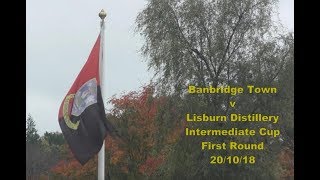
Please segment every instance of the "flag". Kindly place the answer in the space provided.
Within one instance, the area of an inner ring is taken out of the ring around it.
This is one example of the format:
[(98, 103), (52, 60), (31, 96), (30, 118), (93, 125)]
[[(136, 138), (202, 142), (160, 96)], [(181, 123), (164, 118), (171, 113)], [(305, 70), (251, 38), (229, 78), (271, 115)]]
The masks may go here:
[(100, 36), (100, 34), (96, 41), (87, 61), (81, 70), (69, 91), (63, 100), (60, 106), (58, 118), (59, 124), (63, 134), (72, 152), (77, 160), (83, 165), (101, 150), (102, 145), (107, 133), (106, 117), (101, 93), (99, 71)]

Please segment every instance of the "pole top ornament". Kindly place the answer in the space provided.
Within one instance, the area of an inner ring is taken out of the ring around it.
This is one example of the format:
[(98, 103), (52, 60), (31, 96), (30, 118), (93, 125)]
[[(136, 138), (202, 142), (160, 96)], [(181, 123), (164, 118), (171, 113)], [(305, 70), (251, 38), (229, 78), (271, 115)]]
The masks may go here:
[(102, 19), (100, 20), (104, 20), (104, 19), (107, 15), (107, 13), (102, 9), (99, 14), (99, 17)]

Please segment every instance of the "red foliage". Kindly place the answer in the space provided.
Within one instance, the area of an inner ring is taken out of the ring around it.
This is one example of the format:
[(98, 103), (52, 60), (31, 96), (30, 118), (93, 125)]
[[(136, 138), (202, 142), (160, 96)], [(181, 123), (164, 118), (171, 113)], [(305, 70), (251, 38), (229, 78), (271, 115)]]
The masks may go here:
[[(128, 172), (128, 167), (125, 161), (129, 156), (131, 161), (139, 162), (138, 167), (139, 172), (148, 176), (155, 172), (160, 165), (165, 162), (165, 160), (168, 148), (164, 148), (156, 155), (151, 155), (151, 151), (155, 148), (159, 128), (156, 122), (156, 117), (161, 106), (164, 106), (167, 102), (167, 97), (154, 97), (154, 86), (149, 85), (144, 87), (141, 92), (131, 92), (119, 98), (113, 98), (110, 102), (115, 106), (111, 111), (111, 115), (116, 118), (115, 120), (119, 122), (118, 126), (122, 126), (123, 123), (127, 123), (128, 127), (127, 131), (130, 138), (135, 139), (138, 144), (133, 148), (128, 147), (129, 145), (123, 143), (132, 143), (115, 140), (110, 136), (107, 140), (107, 148), (111, 153), (111, 163), (114, 164), (120, 165), (123, 172)], [(164, 141), (162, 146), (167, 146), (176, 142), (183, 132), (184, 126), (185, 125), (180, 123), (186, 121), (182, 121), (176, 124), (172, 131), (164, 135)], [(173, 115), (177, 113), (173, 107), (170, 111)]]
[(156, 171), (159, 166), (163, 163), (165, 159), (164, 155), (160, 154), (162, 155), (155, 156), (157, 157), (153, 156), (148, 156), (145, 162), (139, 166), (139, 172), (146, 175), (150, 176), (152, 173)]
[(128, 121), (129, 128), (128, 126), (128, 134), (138, 136), (139, 140), (143, 140), (142, 144), (150, 148), (154, 145), (154, 136), (157, 130), (155, 122), (154, 123), (157, 112), (157, 110), (164, 102), (164, 98), (153, 98), (154, 89), (151, 85), (144, 87), (141, 93), (135, 92), (131, 92), (125, 95), (118, 99), (115, 98), (110, 101), (114, 106), (111, 114), (116, 117), (122, 117), (126, 111), (127, 114), (128, 112), (130, 117), (125, 119)]
[(111, 137), (113, 136), (107, 136), (106, 143), (106, 148), (112, 155), (110, 160), (111, 162), (111, 164), (117, 164), (121, 161), (120, 160), (124, 158), (125, 152), (121, 149), (119, 147), (119, 142), (115, 139)]
[(66, 158), (58, 162), (55, 166), (51, 168), (51, 172), (54, 174), (65, 177), (72, 178), (80, 179), (82, 177), (89, 176), (93, 176), (96, 174), (97, 170), (97, 157), (94, 158), (89, 161), (83, 166), (75, 159), (70, 149), (66, 146), (65, 146), (67, 153)]
[(294, 154), (293, 150), (292, 150), (288, 148), (284, 148), (280, 153), (278, 157), (282, 168), (281, 177), (282, 179), (293, 178), (294, 176)]

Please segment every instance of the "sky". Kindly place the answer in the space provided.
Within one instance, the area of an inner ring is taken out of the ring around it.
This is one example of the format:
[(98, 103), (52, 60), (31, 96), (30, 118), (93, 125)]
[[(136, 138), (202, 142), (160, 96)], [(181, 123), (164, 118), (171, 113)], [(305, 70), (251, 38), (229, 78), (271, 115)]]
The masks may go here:
[[(148, 71), (147, 63), (138, 51), (143, 44), (143, 38), (134, 33), (136, 16), (146, 5), (146, 0), (72, 0), (26, 0), (26, 113), (31, 115), (35, 121), (38, 132), (41, 136), (45, 132), (57, 131), (61, 132), (58, 121), (58, 110), (63, 99), (86, 61), (99, 33), (100, 27), (100, 20), (98, 14), (102, 8), (107, 12), (105, 35), (105, 56), (106, 63), (104, 79), (105, 79), (105, 97), (109, 100), (115, 94), (119, 95), (133, 90), (137, 90), (141, 87), (149, 82), (153, 75), (152, 71)], [(294, 24), (293, 17), (293, 0), (280, 0), (279, 7), (279, 18), (281, 22), (289, 31), (293, 31)], [(106, 107), (111, 107), (106, 102), (105, 102)]]

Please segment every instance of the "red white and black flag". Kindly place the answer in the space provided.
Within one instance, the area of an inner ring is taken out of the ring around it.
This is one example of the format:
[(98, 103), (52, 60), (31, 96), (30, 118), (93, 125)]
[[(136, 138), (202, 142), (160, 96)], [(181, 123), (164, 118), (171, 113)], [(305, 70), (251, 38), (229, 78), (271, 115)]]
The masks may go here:
[(106, 117), (101, 93), (99, 71), (100, 36), (99, 35), (92, 50), (86, 63), (83, 67), (73, 84), (71, 88), (63, 100), (59, 110), (59, 114), (58, 117), (60, 126), (63, 134), (72, 152), (77, 160), (83, 165), (96, 154), (100, 151), (102, 145), (107, 133)]

